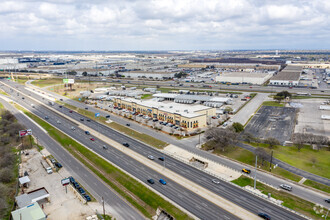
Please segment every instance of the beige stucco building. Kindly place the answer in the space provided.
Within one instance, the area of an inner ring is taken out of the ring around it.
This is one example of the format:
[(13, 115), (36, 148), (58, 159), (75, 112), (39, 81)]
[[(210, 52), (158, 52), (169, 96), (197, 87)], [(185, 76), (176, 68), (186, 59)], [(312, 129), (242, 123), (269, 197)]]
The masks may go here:
[(129, 111), (145, 115), (151, 118), (157, 118), (158, 120), (165, 121), (172, 124), (180, 126), (189, 131), (199, 128), (203, 128), (207, 126), (207, 121), (211, 116), (215, 116), (216, 112), (216, 108), (200, 105), (192, 105), (180, 104), (172, 102), (159, 102), (151, 100), (139, 100), (131, 98), (113, 98), (114, 106), (129, 110)]

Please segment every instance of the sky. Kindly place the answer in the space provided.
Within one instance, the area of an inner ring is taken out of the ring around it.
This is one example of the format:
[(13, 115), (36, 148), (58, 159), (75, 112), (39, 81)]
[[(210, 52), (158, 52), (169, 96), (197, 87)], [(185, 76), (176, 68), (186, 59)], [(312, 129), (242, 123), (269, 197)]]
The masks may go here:
[(18, 0), (10, 1), (0, 0), (0, 50), (194, 50), (285, 49), (330, 49), (330, 0), (149, 0)]

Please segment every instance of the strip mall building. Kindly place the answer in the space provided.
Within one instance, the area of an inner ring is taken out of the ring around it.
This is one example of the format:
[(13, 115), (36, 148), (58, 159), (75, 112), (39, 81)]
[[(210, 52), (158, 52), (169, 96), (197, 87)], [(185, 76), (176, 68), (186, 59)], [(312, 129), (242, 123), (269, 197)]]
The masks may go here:
[(166, 122), (180, 126), (184, 128), (188, 131), (191, 131), (198, 128), (203, 128), (207, 126), (207, 122), (211, 116), (216, 116), (216, 108), (200, 105), (191, 105), (181, 104), (170, 102), (159, 102), (152, 100), (139, 100), (131, 98), (115, 98), (113, 100), (114, 106), (129, 110), (130, 111), (149, 116), (151, 118), (156, 118), (161, 121), (166, 121)]

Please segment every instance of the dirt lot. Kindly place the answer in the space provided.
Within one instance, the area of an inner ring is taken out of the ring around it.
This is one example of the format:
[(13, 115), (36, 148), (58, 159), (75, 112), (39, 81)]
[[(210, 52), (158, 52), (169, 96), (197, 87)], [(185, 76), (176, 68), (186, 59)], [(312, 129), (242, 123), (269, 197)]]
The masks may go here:
[(245, 128), (245, 132), (251, 133), (253, 136), (266, 139), (266, 138), (271, 137), (275, 138), (280, 141), (281, 144), (291, 139), (292, 132), (294, 131), (296, 112), (296, 108), (280, 107), (266, 106), (262, 106), (249, 123)]
[[(61, 179), (71, 176), (65, 168), (61, 168), (59, 172), (55, 172), (51, 174), (47, 174), (47, 173), (40, 163), (42, 159), (42, 155), (36, 149), (26, 150), (30, 155), (22, 155), (22, 162), (21, 166), (20, 173), (28, 172), (31, 181), (29, 187), (24, 189), (25, 193), (41, 187), (45, 187), (48, 192), (49, 192), (50, 196), (49, 198), (50, 202), (43, 204), (45, 214), (48, 215), (48, 219), (52, 220), (53, 219), (86, 219), (87, 216), (95, 215), (95, 208), (101, 209), (100, 205), (96, 202), (92, 202), (85, 204), (77, 198), (79, 197), (74, 191), (73, 187), (69, 186), (67, 188), (67, 194), (65, 188), (61, 184)], [(42, 150), (42, 154), (49, 155), (49, 154), (46, 150)]]

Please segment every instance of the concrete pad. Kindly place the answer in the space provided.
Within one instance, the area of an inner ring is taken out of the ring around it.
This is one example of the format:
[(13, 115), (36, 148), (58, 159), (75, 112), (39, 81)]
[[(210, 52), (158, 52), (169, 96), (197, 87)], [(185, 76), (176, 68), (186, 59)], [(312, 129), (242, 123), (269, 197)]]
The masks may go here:
[(172, 156), (173, 156), (185, 161), (185, 162), (189, 162), (193, 157), (207, 163), (208, 165), (204, 170), (213, 174), (219, 177), (228, 181), (231, 181), (240, 177), (241, 173), (229, 168), (222, 165), (214, 162), (205, 158), (199, 156), (176, 146), (174, 145), (169, 145), (164, 148), (164, 151)]

